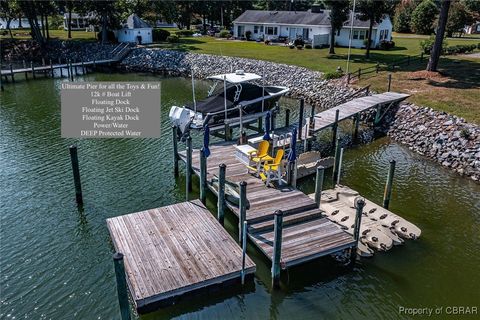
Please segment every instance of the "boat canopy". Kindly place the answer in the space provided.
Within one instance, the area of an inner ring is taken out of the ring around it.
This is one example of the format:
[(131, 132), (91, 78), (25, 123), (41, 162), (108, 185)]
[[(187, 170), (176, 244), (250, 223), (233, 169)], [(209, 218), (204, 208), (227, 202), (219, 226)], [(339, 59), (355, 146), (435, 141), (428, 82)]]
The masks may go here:
[(256, 74), (252, 73), (246, 73), (242, 70), (238, 70), (234, 73), (221, 74), (208, 77), (208, 79), (213, 80), (224, 81), (224, 80), (229, 83), (236, 84), (261, 79), (262, 77)]

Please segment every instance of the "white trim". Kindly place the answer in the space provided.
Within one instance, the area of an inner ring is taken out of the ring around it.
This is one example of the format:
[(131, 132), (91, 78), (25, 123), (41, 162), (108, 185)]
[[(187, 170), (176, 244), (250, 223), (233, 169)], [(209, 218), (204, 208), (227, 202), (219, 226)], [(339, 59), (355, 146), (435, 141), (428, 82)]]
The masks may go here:
[[(285, 26), (289, 26), (308, 27), (326, 27), (331, 28), (330, 24), (320, 24), (316, 25), (300, 24), (295, 24), (275, 23), (271, 23), (251, 22), (234, 22), (236, 21), (232, 22), (237, 25), (268, 25)], [(363, 29), (369, 29), (369, 27), (354, 26), (354, 28)], [(377, 28), (378, 24), (377, 26), (373, 26), (372, 30)], [(346, 27), (349, 28), (349, 26), (343, 26), (342, 28)]]

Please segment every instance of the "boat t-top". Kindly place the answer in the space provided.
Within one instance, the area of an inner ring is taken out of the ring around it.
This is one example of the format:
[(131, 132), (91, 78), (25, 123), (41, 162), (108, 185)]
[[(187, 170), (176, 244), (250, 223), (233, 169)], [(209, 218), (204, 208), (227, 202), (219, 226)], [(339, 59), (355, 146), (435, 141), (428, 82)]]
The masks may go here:
[(209, 127), (222, 126), (227, 120), (234, 121), (240, 121), (250, 119), (256, 119), (262, 116), (268, 111), (274, 107), (279, 98), (288, 92), (289, 88), (281, 86), (265, 86), (261, 84), (257, 84), (262, 77), (254, 73), (247, 73), (242, 70), (238, 70), (233, 73), (229, 73), (210, 76), (206, 79), (213, 81), (206, 99), (198, 102), (193, 101), (193, 105), (180, 107), (176, 106), (172, 106), (169, 115), (171, 121), (173, 125), (178, 127), (183, 135), (187, 133), (191, 129), (202, 130), (208, 123)]

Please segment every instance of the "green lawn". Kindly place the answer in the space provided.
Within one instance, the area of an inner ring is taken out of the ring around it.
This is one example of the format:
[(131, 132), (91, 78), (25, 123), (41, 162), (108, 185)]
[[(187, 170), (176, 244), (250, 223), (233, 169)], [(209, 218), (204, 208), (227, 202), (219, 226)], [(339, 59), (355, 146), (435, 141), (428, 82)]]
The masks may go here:
[[(324, 72), (335, 71), (339, 65), (345, 71), (347, 62), (348, 48), (335, 48), (336, 55), (330, 56), (328, 53), (328, 48), (320, 49), (307, 49), (301, 50), (293, 49), (283, 46), (272, 45), (268, 46), (262, 43), (239, 41), (222, 40), (209, 37), (204, 37), (198, 38), (189, 37), (182, 38), (180, 43), (176, 44), (158, 44), (154, 46), (179, 50), (191, 51), (201, 53), (241, 57), (258, 59), (302, 66), (310, 69)], [(388, 51), (376, 50), (372, 50), (370, 60), (365, 60), (365, 49), (352, 49), (350, 70), (353, 71), (359, 68), (366, 68), (375, 65), (377, 61), (383, 64), (388, 64), (402, 59), (409, 55), (417, 55), (421, 53), (420, 44), (421, 38), (394, 38), (396, 45), (394, 49)], [(471, 44), (472, 40), (458, 39), (448, 39), (449, 45), (464, 44)]]
[[(72, 40), (82, 40), (87, 41), (96, 39), (96, 32), (72, 31)], [(21, 29), (19, 30), (12, 30), (15, 39), (21, 39), (25, 40), (27, 39), (31, 39), (30, 33), (30, 29)], [(51, 30), (49, 31), (51, 39), (57, 39), (68, 40), (68, 32), (62, 29), (63, 30)], [(8, 33), (0, 35), (0, 39), (10, 39), (10, 34)]]

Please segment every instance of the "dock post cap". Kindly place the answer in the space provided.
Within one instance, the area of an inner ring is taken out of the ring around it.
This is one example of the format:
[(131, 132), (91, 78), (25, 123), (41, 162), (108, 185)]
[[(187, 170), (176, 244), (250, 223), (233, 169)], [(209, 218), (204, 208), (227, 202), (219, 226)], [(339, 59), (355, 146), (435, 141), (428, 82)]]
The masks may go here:
[(247, 182), (246, 181), (242, 181), (238, 184), (241, 186), (246, 186), (247, 184)]
[(274, 213), (275, 216), (283, 216), (283, 211), (281, 210), (276, 210)]
[(219, 167), (223, 167), (222, 168), (226, 167), (226, 164), (224, 163), (219, 164)]
[(69, 146), (70, 149), (75, 148), (77, 148), (77, 145), (73, 144)]
[(317, 170), (323, 170), (326, 168), (322, 165), (318, 165), (320, 166), (317, 166)]
[(115, 252), (113, 255), (113, 259), (116, 260), (123, 260), (124, 255), (123, 254), (119, 252)]
[(396, 160), (392, 159), (390, 161), (391, 164), (396, 163)]
[(363, 197), (358, 196), (357, 198), (356, 196), (355, 203), (355, 208), (363, 208), (365, 204), (365, 201)]

